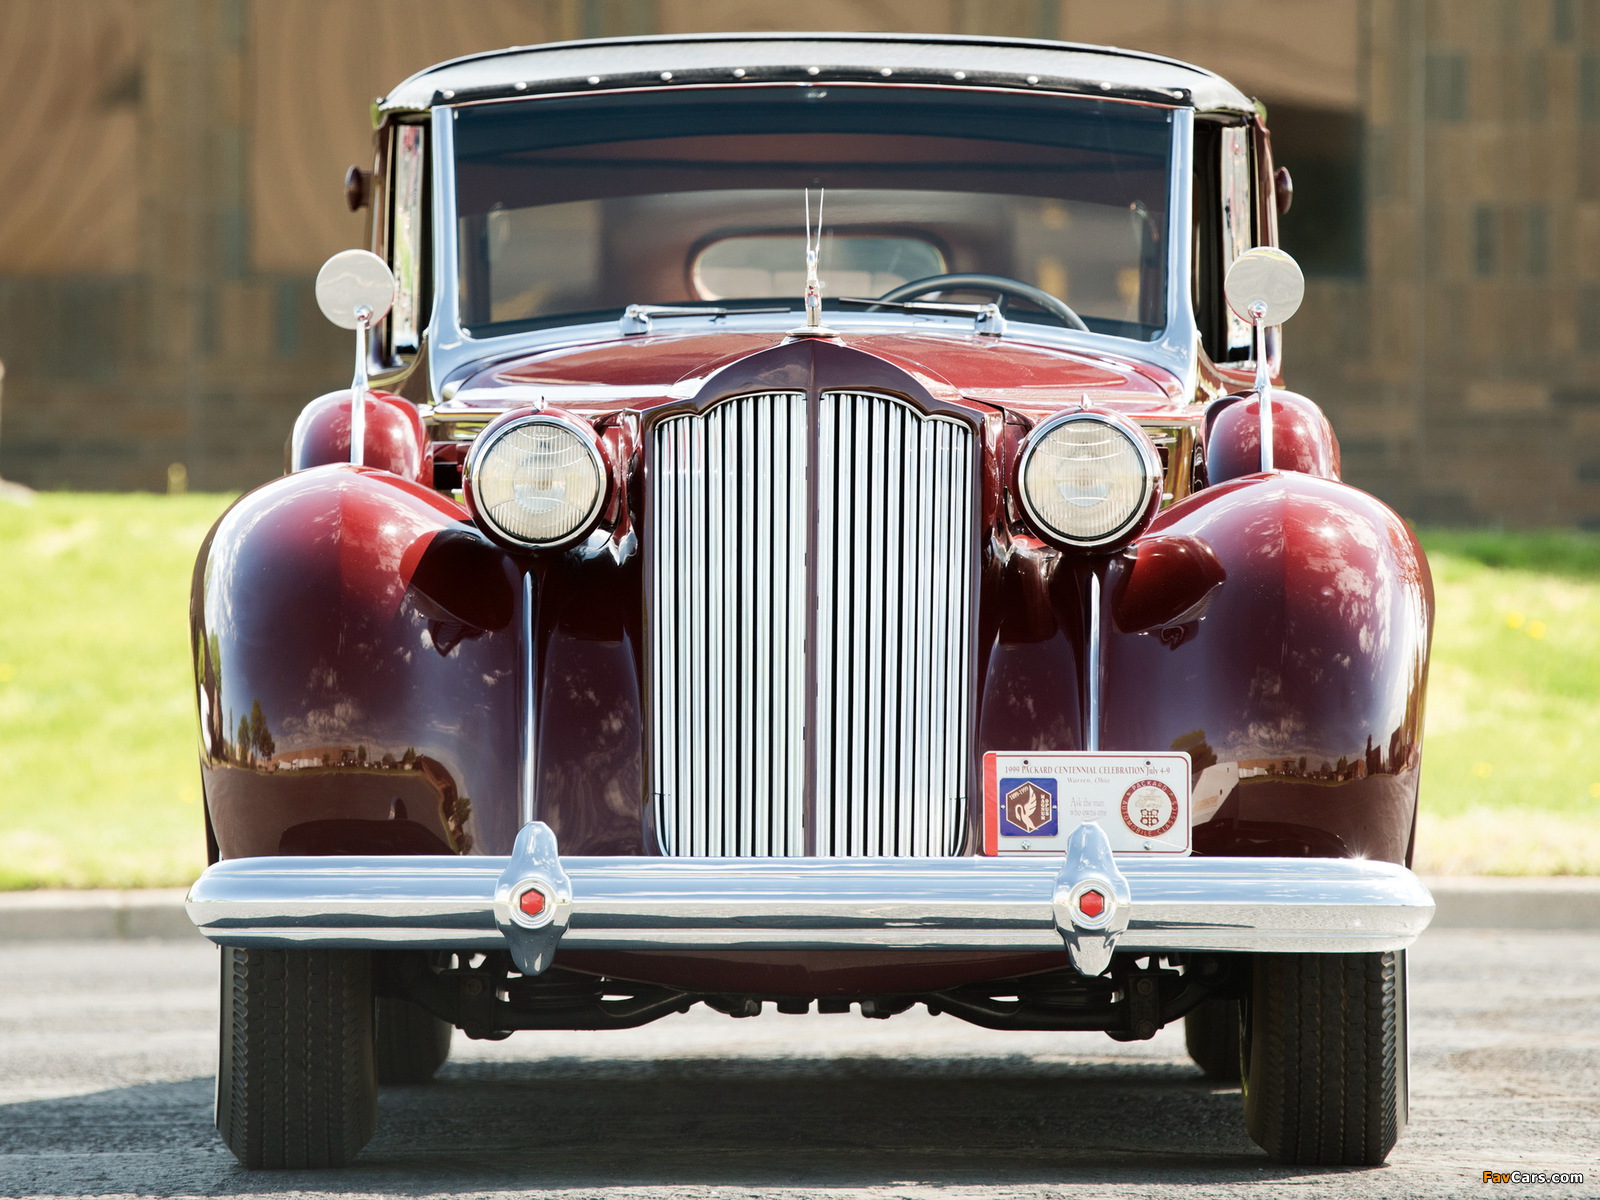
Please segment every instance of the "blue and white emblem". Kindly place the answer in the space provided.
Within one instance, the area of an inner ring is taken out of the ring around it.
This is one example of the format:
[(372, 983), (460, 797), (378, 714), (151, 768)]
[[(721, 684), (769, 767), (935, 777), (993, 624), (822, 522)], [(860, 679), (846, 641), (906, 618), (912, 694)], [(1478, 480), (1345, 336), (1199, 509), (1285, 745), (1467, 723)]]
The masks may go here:
[(1002, 835), (1015, 837), (1028, 836), (1049, 837), (1058, 834), (1057, 781), (1049, 777), (1037, 778), (1004, 778), (1000, 780), (1000, 831)]

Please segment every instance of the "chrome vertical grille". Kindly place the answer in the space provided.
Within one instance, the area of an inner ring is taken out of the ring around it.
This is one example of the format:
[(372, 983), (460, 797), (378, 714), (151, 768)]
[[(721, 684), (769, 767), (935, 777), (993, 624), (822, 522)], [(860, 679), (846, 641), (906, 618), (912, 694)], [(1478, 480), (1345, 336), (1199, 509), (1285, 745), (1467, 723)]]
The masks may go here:
[(955, 854), (959, 847), (966, 787), (968, 625), (973, 551), (972, 440), (969, 428), (950, 419), (925, 418), (905, 405), (869, 393), (825, 393), (819, 412), (817, 491), (818, 560), (816, 566), (816, 854), (848, 856), (922, 856)]
[(804, 855), (804, 673), (806, 508), (806, 397), (799, 393), (767, 393), (743, 397), (699, 415), (669, 419), (656, 426), (651, 443), (650, 569), (653, 604), (650, 646), (654, 784), (658, 835), (665, 854), (694, 856)]
[[(736, 398), (700, 414), (668, 418), (651, 431), (648, 545), (651, 765), (658, 835), (665, 854), (690, 856), (947, 855), (957, 852), (965, 822), (974, 473), (972, 434), (961, 422), (921, 414), (899, 401), (863, 392), (823, 393), (816, 411), (814, 478), (807, 479), (813, 450), (803, 393), (765, 393)], [(815, 560), (808, 572), (808, 539), (814, 539)]]

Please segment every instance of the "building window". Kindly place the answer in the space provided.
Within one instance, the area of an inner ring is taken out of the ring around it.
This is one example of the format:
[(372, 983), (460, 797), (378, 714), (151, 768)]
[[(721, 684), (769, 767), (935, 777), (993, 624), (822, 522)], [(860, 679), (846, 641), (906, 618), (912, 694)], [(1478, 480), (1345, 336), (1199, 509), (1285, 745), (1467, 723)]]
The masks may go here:
[(1581, 57), (1579, 65), (1579, 110), (1582, 120), (1587, 123), (1600, 122), (1600, 58), (1589, 52)]
[(1535, 277), (1542, 277), (1548, 274), (1550, 258), (1550, 224), (1548, 208), (1543, 204), (1530, 206), (1526, 216), (1527, 258), (1528, 272)]
[(1459, 52), (1429, 54), (1426, 59), (1425, 78), (1427, 115), (1430, 119), (1455, 122), (1465, 120), (1467, 115), (1467, 69), (1466, 56)]
[(1600, 354), (1600, 286), (1591, 284), (1583, 288), (1580, 296), (1579, 315), (1579, 341), (1582, 351), (1591, 354)]
[[(1288, 168), (1294, 183), (1294, 201), (1289, 212), (1280, 219), (1280, 240), (1308, 274), (1353, 277), (1364, 273), (1365, 164), (1367, 132), (1360, 113), (1274, 104), (1271, 111), (1273, 161)], [(1391, 151), (1387, 140), (1374, 148), (1380, 162)]]
[(1497, 255), (1496, 214), (1490, 206), (1479, 206), (1474, 213), (1474, 261), (1476, 274), (1480, 276), (1488, 276), (1494, 273)]
[(1575, 0), (1553, 0), (1551, 14), (1551, 41), (1558, 43), (1568, 43), (1576, 38), (1576, 23)]

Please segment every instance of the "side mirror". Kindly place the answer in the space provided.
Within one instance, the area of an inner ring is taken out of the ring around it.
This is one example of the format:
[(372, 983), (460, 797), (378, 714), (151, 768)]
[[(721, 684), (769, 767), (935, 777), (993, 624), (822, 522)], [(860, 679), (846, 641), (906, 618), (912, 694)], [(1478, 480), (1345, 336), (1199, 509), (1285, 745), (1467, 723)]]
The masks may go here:
[(1236, 258), (1226, 274), (1224, 289), (1228, 305), (1241, 319), (1254, 326), (1282, 325), (1296, 313), (1304, 297), (1305, 285), (1303, 273), (1293, 258), (1284, 251), (1271, 247), (1257, 247), (1245, 251)]
[(318, 273), (314, 290), (320, 309), (330, 322), (342, 328), (355, 330), (361, 327), (361, 310), (366, 309), (365, 321), (369, 328), (383, 318), (393, 305), (396, 286), (394, 276), (386, 263), (371, 251), (352, 249), (337, 253), (328, 259)]
[(1305, 284), (1303, 273), (1293, 258), (1283, 251), (1272, 247), (1256, 247), (1241, 253), (1228, 270), (1224, 283), (1225, 296), (1232, 311), (1252, 326), (1256, 367), (1255, 385), (1261, 420), (1261, 471), (1266, 472), (1273, 470), (1271, 383), (1266, 345), (1266, 327), (1281, 325), (1297, 312), (1304, 298)]
[(362, 465), (364, 456), (366, 402), (368, 389), (367, 373), (371, 328), (388, 313), (394, 302), (396, 287), (395, 279), (388, 265), (376, 255), (366, 250), (352, 249), (334, 254), (319, 271), (315, 287), (317, 302), (324, 315), (334, 324), (357, 332), (354, 376), (351, 389), (350, 454), (352, 464)]

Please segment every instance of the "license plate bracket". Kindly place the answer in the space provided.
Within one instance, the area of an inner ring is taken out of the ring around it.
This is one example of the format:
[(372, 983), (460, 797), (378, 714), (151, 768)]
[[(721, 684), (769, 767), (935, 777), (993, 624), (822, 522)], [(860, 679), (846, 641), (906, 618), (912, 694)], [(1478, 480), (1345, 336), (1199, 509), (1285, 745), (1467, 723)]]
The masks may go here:
[(984, 755), (983, 805), (984, 855), (1063, 853), (1073, 830), (1083, 821), (1092, 821), (1103, 829), (1115, 853), (1186, 855), (1191, 854), (1191, 759), (1185, 752), (990, 752)]

